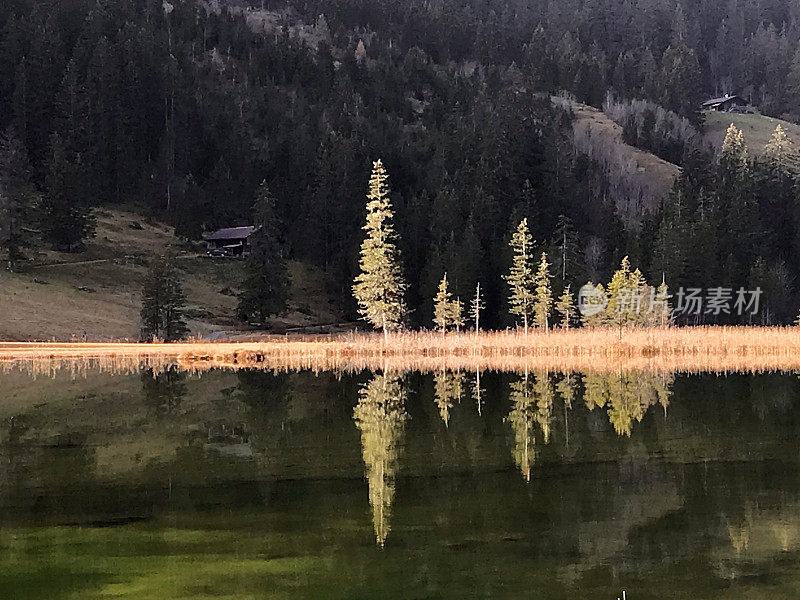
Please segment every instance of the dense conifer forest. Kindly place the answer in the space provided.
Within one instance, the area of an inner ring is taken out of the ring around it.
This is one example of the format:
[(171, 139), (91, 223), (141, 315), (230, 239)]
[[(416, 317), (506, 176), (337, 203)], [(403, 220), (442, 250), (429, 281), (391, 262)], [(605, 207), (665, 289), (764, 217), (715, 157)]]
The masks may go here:
[[(777, 134), (770, 152), (749, 152), (733, 130), (720, 153), (696, 141), (704, 120), (699, 108), (704, 98), (734, 92), (769, 115), (796, 122), (800, 115), (800, 4), (791, 0), (361, 0), (254, 2), (179, 0), (5, 0), (0, 9), (0, 173), (3, 246), (10, 265), (27, 255), (33, 242), (75, 252), (92, 232), (92, 210), (104, 206), (129, 206), (174, 225), (179, 236), (197, 240), (206, 229), (251, 223), (260, 185), (269, 185), (278, 240), (268, 240), (288, 257), (321, 267), (343, 309), (357, 316), (351, 287), (358, 270), (368, 182), (373, 161), (380, 158), (387, 171), (411, 325), (432, 325), (433, 301), (445, 271), (450, 295), (468, 305), (479, 282), (486, 307), (482, 320), (488, 328), (510, 325), (504, 275), (511, 263), (510, 239), (524, 217), (538, 257), (544, 251), (550, 258), (556, 297), (567, 286), (608, 280), (625, 255), (655, 284), (665, 279), (671, 287), (762, 287), (766, 309), (758, 318), (769, 323), (790, 323), (797, 314), (800, 282), (800, 191), (788, 148)], [(570, 102), (553, 102), (555, 94), (607, 110), (624, 128), (625, 140), (681, 166), (681, 176), (657, 209), (621, 214), (609, 167), (574, 143)], [(734, 316), (701, 315), (700, 322), (725, 322)]]

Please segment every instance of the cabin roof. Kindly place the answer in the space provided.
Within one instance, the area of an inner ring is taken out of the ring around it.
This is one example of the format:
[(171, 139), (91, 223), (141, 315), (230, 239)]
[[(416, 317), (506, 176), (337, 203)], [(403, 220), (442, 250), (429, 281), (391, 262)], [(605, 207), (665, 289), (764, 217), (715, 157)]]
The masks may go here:
[(246, 226), (242, 227), (224, 228), (212, 232), (203, 234), (203, 238), (209, 241), (247, 239), (255, 231), (255, 227), (251, 226)]
[(726, 96), (715, 98), (709, 99), (703, 103), (703, 106), (709, 106), (723, 103), (732, 100), (737, 100), (744, 101), (740, 96), (736, 95), (724, 95)]

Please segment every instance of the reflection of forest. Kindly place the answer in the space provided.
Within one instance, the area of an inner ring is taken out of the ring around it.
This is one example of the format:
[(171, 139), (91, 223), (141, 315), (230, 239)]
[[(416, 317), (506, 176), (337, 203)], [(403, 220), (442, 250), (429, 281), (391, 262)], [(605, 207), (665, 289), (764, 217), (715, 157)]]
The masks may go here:
[[(571, 408), (574, 400), (579, 394), (579, 377), (575, 374), (555, 376), (543, 370), (534, 374), (526, 374), (510, 384), (509, 396), (511, 408), (506, 420), (510, 423), (514, 437), (512, 450), (514, 461), (526, 480), (530, 480), (532, 467), (536, 457), (536, 440), (538, 434), (544, 444), (550, 443), (553, 418), (553, 404), (557, 393), (567, 411)], [(610, 422), (618, 435), (630, 436), (633, 423), (641, 421), (649, 407), (658, 404), (666, 408), (669, 403), (674, 376), (648, 373), (621, 373), (613, 375), (588, 374), (583, 376), (583, 398), (587, 409), (605, 408)], [(566, 430), (568, 417), (564, 415), (564, 426)]]
[(361, 432), (362, 450), (369, 490), (369, 499), (373, 517), (373, 524), (377, 543), (383, 547), (390, 531), (390, 519), (395, 487), (395, 479), (398, 469), (398, 459), (399, 447), (407, 418), (404, 403), (405, 392), (399, 379), (386, 375), (377, 375), (360, 391), (358, 403), (354, 410), (354, 418), (357, 426)]
[(674, 381), (674, 375), (670, 375), (641, 372), (622, 372), (614, 375), (584, 374), (584, 402), (591, 411), (597, 407), (607, 409), (609, 420), (617, 434), (631, 436), (633, 422), (640, 422), (650, 407), (659, 404), (666, 410), (671, 396), (671, 388)]
[[(752, 575), (748, 562), (760, 565), (800, 551), (800, 478), (790, 473), (800, 438), (800, 383), (796, 377), (780, 375), (678, 378), (625, 373), (603, 376), (531, 372), (527, 377), (488, 373), (481, 375), (481, 405), (463, 398), (476, 393), (471, 374), (408, 375), (403, 380), (379, 375), (362, 388), (366, 377), (305, 373), (276, 375), (256, 371), (182, 377), (158, 370), (125, 377), (99, 376), (91, 380), (43, 382), (39, 396), (26, 403), (0, 403), (0, 505), (7, 520), (32, 506), (43, 515), (71, 513), (52, 520), (66, 523), (83, 522), (82, 510), (105, 516), (142, 516), (173, 508), (179, 499), (225, 507), (234, 502), (255, 503), (259, 512), (279, 507), (287, 514), (317, 524), (328, 540), (339, 540), (338, 523), (361, 519), (368, 503), (362, 488), (365, 471), (375, 540), (404, 542), (447, 524), (453, 539), (482, 522), (486, 539), (515, 538), (537, 530), (540, 542), (568, 556), (558, 581), (610, 564), (627, 573), (690, 554), (707, 557), (720, 578)], [(244, 427), (252, 454), (230, 452), (238, 427)], [(400, 503), (404, 520), (423, 527), (389, 532)], [(514, 529), (526, 502), (533, 506), (521, 534)], [(402, 495), (394, 493), (402, 448)], [(776, 458), (786, 463), (768, 470), (760, 464)], [(523, 478), (542, 480), (544, 485), (524, 485)], [(662, 419), (660, 407), (669, 404), (669, 419)], [(761, 469), (743, 472), (751, 462)], [(651, 406), (657, 414), (644, 417)], [(469, 490), (460, 497), (453, 489)]]

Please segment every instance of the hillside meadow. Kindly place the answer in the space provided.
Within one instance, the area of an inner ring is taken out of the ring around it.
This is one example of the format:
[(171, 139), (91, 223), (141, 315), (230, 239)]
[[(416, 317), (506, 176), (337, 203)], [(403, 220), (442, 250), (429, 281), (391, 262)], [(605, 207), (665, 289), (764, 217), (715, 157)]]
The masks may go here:
[[(216, 333), (241, 328), (242, 324), (236, 319), (237, 292), (243, 275), (241, 260), (207, 258), (202, 247), (188, 245), (176, 236), (172, 227), (128, 210), (110, 209), (97, 212), (97, 234), (86, 242), (85, 252), (65, 253), (42, 248), (14, 274), (0, 268), (0, 315), (0, 340), (17, 341), (74, 340), (138, 340), (140, 332), (141, 291), (148, 264), (153, 257), (166, 254), (173, 256), (186, 292), (188, 324), (193, 334), (208, 337)], [(278, 330), (336, 322), (342, 319), (331, 307), (324, 288), (325, 282), (313, 268), (300, 262), (291, 262), (292, 283), (290, 308), (285, 314), (270, 321), (271, 327)]]
[(742, 131), (749, 152), (754, 156), (760, 156), (778, 125), (782, 126), (793, 146), (790, 164), (796, 170), (800, 169), (800, 158), (798, 154), (800, 150), (800, 126), (783, 120), (759, 114), (743, 114), (709, 111), (704, 113), (704, 139), (715, 149), (721, 148), (728, 127), (732, 124)]

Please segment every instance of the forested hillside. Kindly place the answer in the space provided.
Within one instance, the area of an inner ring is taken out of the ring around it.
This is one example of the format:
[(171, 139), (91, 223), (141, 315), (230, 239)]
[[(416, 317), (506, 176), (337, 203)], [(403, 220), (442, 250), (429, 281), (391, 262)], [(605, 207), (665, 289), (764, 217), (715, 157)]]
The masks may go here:
[[(438, 282), (446, 270), (454, 295), (468, 299), (480, 280), (487, 296), (486, 326), (506, 326), (502, 273), (508, 269), (510, 233), (525, 216), (538, 247), (553, 257), (556, 288), (607, 278), (625, 254), (657, 282), (664, 273), (672, 289), (682, 285), (739, 287), (757, 284), (767, 289), (771, 321), (789, 321), (796, 314), (800, 251), (800, 213), (794, 176), (779, 159), (754, 162), (741, 150), (721, 161), (698, 142), (703, 97), (726, 92), (742, 94), (767, 114), (795, 120), (800, 112), (800, 7), (793, 0), (428, 0), (358, 0), (257, 2), (122, 0), (6, 0), (0, 7), (0, 128), (5, 131), (0, 156), (4, 247), (16, 262), (39, 243), (74, 252), (91, 232), (93, 207), (127, 205), (173, 224), (180, 235), (196, 240), (205, 229), (248, 223), (257, 188), (265, 180), (274, 196), (286, 255), (325, 268), (344, 309), (355, 315), (351, 292), (363, 226), (366, 188), (372, 161), (380, 157), (388, 170), (412, 322), (428, 326)], [(647, 205), (600, 149), (594, 152), (577, 136), (571, 103), (550, 100), (563, 91), (620, 119), (624, 140), (685, 168), (671, 194)], [(618, 108), (636, 97), (648, 102)]]

